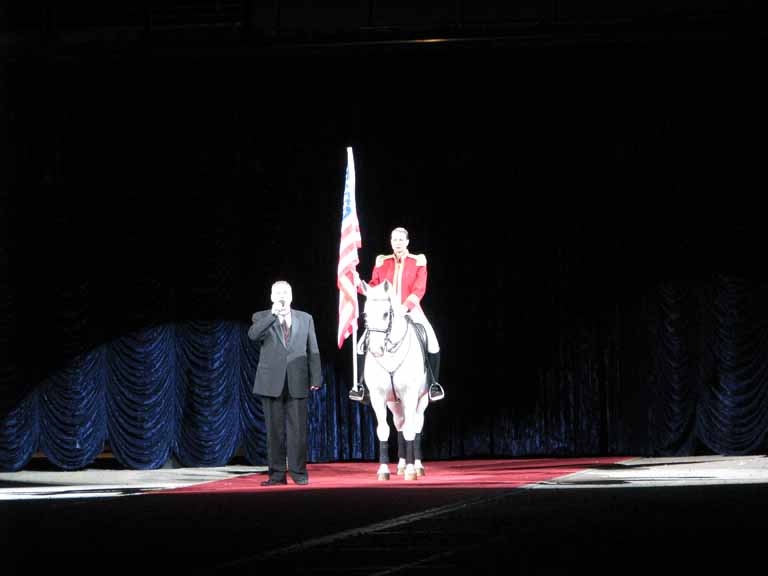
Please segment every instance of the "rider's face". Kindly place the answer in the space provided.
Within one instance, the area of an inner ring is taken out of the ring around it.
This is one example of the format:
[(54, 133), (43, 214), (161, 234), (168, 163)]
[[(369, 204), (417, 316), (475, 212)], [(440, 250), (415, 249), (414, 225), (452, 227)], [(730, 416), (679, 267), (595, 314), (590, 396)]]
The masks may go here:
[(402, 257), (406, 253), (409, 242), (405, 234), (399, 231), (396, 231), (391, 234), (391, 244), (393, 252), (398, 259)]

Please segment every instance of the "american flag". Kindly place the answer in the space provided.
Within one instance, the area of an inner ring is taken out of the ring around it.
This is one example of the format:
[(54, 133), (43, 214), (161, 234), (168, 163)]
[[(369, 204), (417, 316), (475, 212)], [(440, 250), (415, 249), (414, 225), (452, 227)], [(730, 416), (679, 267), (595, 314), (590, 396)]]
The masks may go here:
[(357, 330), (357, 320), (359, 316), (359, 309), (356, 288), (353, 275), (359, 262), (357, 249), (361, 247), (361, 237), (355, 202), (355, 173), (352, 147), (347, 147), (347, 164), (343, 202), (337, 283), (339, 290), (339, 310), (338, 347), (341, 348), (345, 339)]

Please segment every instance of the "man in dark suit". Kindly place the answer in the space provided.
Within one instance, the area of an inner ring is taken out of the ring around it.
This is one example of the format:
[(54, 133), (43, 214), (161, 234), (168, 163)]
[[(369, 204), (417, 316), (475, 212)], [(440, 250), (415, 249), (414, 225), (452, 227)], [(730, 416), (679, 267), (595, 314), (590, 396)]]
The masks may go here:
[(259, 358), (253, 393), (261, 396), (267, 432), (269, 479), (261, 483), (265, 486), (287, 484), (286, 468), (295, 484), (308, 484), (308, 476), (306, 467), (307, 451), (307, 401), (310, 390), (318, 390), (321, 385), (321, 363), (313, 319), (310, 314), (291, 308), (292, 296), (291, 286), (285, 280), (273, 283), (271, 291), (272, 308), (254, 313), (248, 335), (260, 347)]

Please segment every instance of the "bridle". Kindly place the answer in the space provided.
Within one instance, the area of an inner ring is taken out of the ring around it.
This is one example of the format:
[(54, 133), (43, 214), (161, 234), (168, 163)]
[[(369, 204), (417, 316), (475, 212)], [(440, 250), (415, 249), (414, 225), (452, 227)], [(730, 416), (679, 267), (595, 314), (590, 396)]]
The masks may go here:
[[(407, 318), (404, 334), (399, 340), (393, 341), (391, 337), (393, 327), (394, 307), (393, 309), (391, 298), (387, 297), (387, 301), (389, 305), (389, 314), (387, 326), (383, 329), (370, 327), (366, 314), (365, 323), (366, 331), (364, 345), (367, 351), (369, 347), (370, 332), (384, 333), (384, 349), (385, 353), (394, 354), (398, 352), (403, 344), (407, 339), (408, 343), (408, 347), (403, 354), (401, 360), (393, 370), (389, 370), (384, 367), (378, 357), (372, 354), (377, 363), (389, 373), (391, 378), (393, 378), (394, 373), (401, 367), (407, 357), (411, 342), (410, 338), (406, 338), (410, 332), (408, 330), (410, 322)], [(384, 299), (376, 299), (375, 301), (380, 301)]]
[[(365, 338), (365, 346), (368, 347), (369, 339), (369, 335), (371, 332), (382, 333), (385, 335), (384, 341), (385, 345), (384, 348), (387, 353), (395, 353), (403, 343), (408, 332), (408, 323), (407, 321), (405, 331), (400, 339), (396, 341), (391, 340), (391, 335), (393, 326), (394, 308), (390, 298), (386, 298), (389, 308), (388, 322), (386, 328), (383, 329), (370, 327), (368, 321), (367, 314), (365, 320), (366, 333)], [(384, 299), (378, 299), (374, 301), (380, 301)]]

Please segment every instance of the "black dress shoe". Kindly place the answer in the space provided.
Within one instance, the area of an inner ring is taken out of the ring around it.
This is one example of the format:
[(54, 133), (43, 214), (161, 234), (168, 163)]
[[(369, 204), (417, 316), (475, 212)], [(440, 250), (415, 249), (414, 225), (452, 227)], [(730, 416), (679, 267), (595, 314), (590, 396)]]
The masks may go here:
[(300, 485), (306, 485), (310, 482), (308, 482), (308, 478), (294, 478), (293, 480), (295, 484)]
[(288, 481), (284, 479), (280, 480), (270, 478), (270, 479), (261, 482), (261, 486), (267, 486), (286, 485)]

